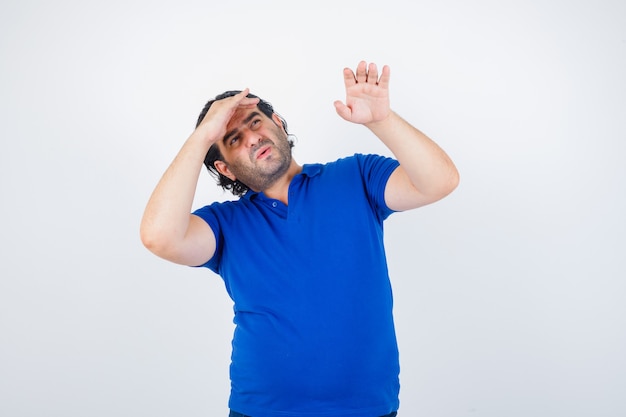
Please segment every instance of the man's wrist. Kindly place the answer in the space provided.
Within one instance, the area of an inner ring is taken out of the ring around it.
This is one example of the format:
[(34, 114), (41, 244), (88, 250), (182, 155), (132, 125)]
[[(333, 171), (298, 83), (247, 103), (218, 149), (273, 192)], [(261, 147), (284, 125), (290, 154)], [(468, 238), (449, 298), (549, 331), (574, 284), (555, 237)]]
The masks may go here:
[(391, 109), (387, 115), (387, 116), (380, 120), (363, 124), (368, 128), (374, 132), (379, 130), (389, 128), (394, 124), (394, 119), (398, 116)]

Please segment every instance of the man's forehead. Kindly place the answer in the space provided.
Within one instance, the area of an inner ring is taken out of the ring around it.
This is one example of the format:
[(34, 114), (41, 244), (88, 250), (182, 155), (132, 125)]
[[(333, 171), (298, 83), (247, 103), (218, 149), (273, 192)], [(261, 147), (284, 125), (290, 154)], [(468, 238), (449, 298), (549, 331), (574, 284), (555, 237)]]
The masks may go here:
[(234, 114), (229, 121), (228, 126), (232, 128), (238, 127), (240, 125), (248, 122), (251, 117), (262, 114), (257, 107), (249, 109), (237, 109)]
[(259, 108), (253, 108), (251, 109), (237, 109), (234, 114), (229, 121), (226, 127), (226, 133), (223, 138), (222, 142), (227, 142), (231, 137), (239, 132), (240, 128), (255, 118), (263, 115), (264, 114), (257, 109)]

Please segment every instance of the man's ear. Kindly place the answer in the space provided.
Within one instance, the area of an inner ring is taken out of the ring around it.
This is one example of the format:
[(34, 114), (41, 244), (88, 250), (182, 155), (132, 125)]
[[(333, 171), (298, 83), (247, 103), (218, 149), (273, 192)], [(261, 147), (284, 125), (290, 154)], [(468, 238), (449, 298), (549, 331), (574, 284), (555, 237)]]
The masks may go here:
[(229, 170), (228, 165), (224, 162), (220, 160), (215, 160), (214, 165), (217, 171), (221, 174), (225, 176), (233, 181), (237, 180), (236, 179), (235, 175)]

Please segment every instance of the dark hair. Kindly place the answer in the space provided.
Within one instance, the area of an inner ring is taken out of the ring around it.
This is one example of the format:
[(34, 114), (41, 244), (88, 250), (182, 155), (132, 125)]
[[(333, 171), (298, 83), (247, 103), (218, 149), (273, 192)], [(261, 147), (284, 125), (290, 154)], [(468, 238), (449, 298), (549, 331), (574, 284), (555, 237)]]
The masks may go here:
[[(249, 187), (238, 180), (234, 181), (218, 172), (215, 166), (215, 162), (219, 160), (223, 161), (224, 159), (216, 142), (209, 149), (204, 160), (204, 164), (211, 175), (216, 179), (219, 186), (226, 190), (230, 190), (235, 196), (241, 196), (247, 192)], [(218, 95), (213, 99), (209, 100), (204, 107), (199, 116), (196, 123), (196, 128), (200, 125), (212, 105), (216, 101), (221, 100), (235, 95), (241, 92), (237, 90), (231, 90)], [(275, 112), (271, 104), (255, 95), (248, 93), (247, 98), (260, 98), (257, 107), (264, 115), (271, 119)], [(286, 133), (287, 131), (287, 123), (281, 116), (277, 114)], [(293, 143), (289, 144), (293, 147)]]

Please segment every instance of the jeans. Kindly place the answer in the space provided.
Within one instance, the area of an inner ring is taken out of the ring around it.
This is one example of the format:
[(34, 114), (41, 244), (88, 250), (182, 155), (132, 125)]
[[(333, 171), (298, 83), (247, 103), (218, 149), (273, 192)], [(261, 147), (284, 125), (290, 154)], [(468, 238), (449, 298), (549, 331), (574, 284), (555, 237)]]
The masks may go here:
[[(230, 417), (251, 417), (231, 410), (229, 416)], [(396, 417), (397, 413), (395, 411), (387, 415), (380, 417)]]

